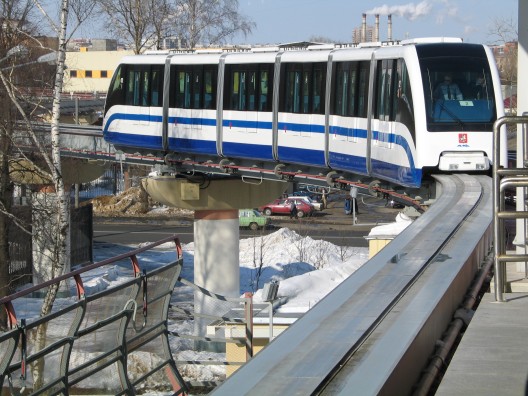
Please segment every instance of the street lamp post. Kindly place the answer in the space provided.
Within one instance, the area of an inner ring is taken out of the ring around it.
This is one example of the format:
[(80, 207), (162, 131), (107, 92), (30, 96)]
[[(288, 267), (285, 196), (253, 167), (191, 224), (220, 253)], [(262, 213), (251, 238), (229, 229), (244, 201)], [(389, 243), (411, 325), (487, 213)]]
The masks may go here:
[(17, 45), (7, 51), (6, 56), (0, 59), (0, 63), (12, 57), (17, 56), (24, 56), (28, 55), (29, 51), (25, 46), (21, 45)]
[[(45, 54), (41, 56), (35, 60), (11, 66), (0, 68), (0, 71), (4, 71), (23, 67), (34, 64), (41, 63), (56, 64), (57, 60), (57, 53), (58, 52), (54, 51), (47, 54)], [(7, 54), (5, 58), (0, 59), (0, 63), (13, 55), (9, 56)]]

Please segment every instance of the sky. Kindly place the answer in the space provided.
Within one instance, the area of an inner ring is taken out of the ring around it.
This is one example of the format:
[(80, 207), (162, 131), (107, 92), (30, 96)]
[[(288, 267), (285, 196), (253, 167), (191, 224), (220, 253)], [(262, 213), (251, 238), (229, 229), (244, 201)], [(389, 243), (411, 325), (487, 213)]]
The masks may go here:
[(378, 1), (328, 0), (239, 0), (239, 12), (256, 22), (256, 27), (246, 39), (241, 34), (234, 39), (235, 43), (262, 44), (273, 44), (308, 40), (315, 35), (328, 38), (335, 42), (352, 42), (352, 29), (361, 27), (363, 13), (367, 13), (367, 25), (375, 25), (375, 14), (380, 14), (380, 37), (382, 41), (387, 39), (387, 15), (392, 13), (392, 23), (393, 39), (398, 40), (409, 38), (441, 36), (459, 37), (467, 42), (489, 44), (493, 44), (495, 39), (489, 35), (497, 19), (512, 21), (517, 25), (518, 0), (428, 0), (409, 2), (396, 0)]
[[(339, 247), (328, 242), (301, 236), (288, 228), (281, 228), (266, 236), (240, 240), (239, 260), (240, 264), (240, 293), (242, 297), (245, 292), (254, 292), (254, 303), (262, 302), (262, 288), (265, 283), (274, 280), (279, 282), (278, 295), (285, 303), (276, 309), (285, 312), (306, 312), (338, 285), (363, 265), (368, 259), (368, 248), (351, 246)], [(126, 260), (121, 266), (117, 264), (106, 266), (82, 275), (85, 292), (89, 295), (106, 289), (130, 279), (130, 263)], [(169, 337), (171, 348), (175, 360), (225, 360), (225, 354), (209, 352), (197, 352), (193, 350), (193, 342), (177, 337)], [(177, 260), (173, 243), (167, 243), (138, 255), (140, 266), (152, 269)], [(225, 377), (225, 366), (202, 366), (188, 365), (179, 367), (180, 372), (186, 381), (202, 380), (207, 381), (222, 381)], [(94, 262), (98, 262), (130, 251), (143, 245), (118, 245), (103, 243), (94, 243)], [(368, 235), (396, 235), (412, 223), (408, 217), (399, 212), (394, 222), (374, 227)], [(38, 316), (42, 299), (36, 298), (25, 298), (14, 301), (14, 306), (18, 317), (32, 318)], [(192, 282), (194, 278), (194, 243), (182, 244), (183, 254), (183, 265), (181, 277)], [(254, 265), (255, 246), (262, 244), (269, 247), (262, 254), (263, 270), (257, 289), (255, 283), (255, 274), (257, 270)], [(192, 334), (194, 326), (192, 320), (169, 320), (169, 330), (184, 334)], [(190, 301), (194, 291), (189, 287), (178, 284), (173, 295), (171, 303), (177, 306), (179, 301)], [(105, 379), (91, 378), (90, 384), (103, 387)], [(57, 299), (55, 306), (68, 305), (68, 300)], [(146, 392), (145, 395), (164, 395), (164, 392)], [(299, 260), (299, 247), (303, 249), (304, 260)]]

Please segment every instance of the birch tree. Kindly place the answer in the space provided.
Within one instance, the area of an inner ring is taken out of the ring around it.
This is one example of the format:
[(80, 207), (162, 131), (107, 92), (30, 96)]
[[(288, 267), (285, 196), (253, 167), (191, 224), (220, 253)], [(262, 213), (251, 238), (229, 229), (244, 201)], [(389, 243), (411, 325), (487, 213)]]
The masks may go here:
[[(17, 63), (15, 58), (8, 67), (0, 68), (1, 91), (6, 127), (0, 128), (0, 143), (3, 149), (2, 153), (0, 189), (0, 233), (7, 238), (4, 226), (7, 217), (10, 221), (8, 202), (11, 197), (9, 189), (12, 184), (9, 178), (9, 165), (6, 154), (14, 142), (14, 130), (23, 130), (31, 140), (36, 153), (47, 169), (43, 171), (51, 180), (57, 199), (53, 201), (56, 206), (53, 217), (49, 219), (49, 228), (55, 237), (49, 250), (51, 254), (51, 267), (50, 277), (59, 276), (69, 269), (70, 259), (69, 250), (69, 207), (70, 199), (69, 188), (65, 184), (62, 174), (60, 151), (59, 121), (61, 109), (61, 95), (64, 77), (66, 52), (68, 19), (73, 15), (75, 23), (72, 31), (89, 16), (94, 5), (93, 1), (71, 0), (62, 0), (58, 2), (59, 10), (59, 20), (56, 24), (38, 0), (19, 1), (13, 0), (3, 2), (2, 28), (0, 38), (10, 38), (6, 33), (10, 28), (13, 32), (12, 36), (23, 40), (24, 44), (49, 52), (49, 40), (43, 40), (37, 35), (22, 26), (21, 21), (27, 21), (32, 10), (40, 10), (44, 21), (47, 21), (57, 37), (57, 47), (52, 49), (56, 52), (56, 66), (53, 81), (53, 88), (51, 116), (51, 132), (49, 138), (51, 149), (46, 148), (41, 139), (34, 134), (31, 110), (23, 101), (19, 84), (23, 84), (25, 80), (11, 78), (23, 71), (25, 66), (38, 62)], [(45, 315), (50, 314), (59, 289), (59, 284), (49, 287), (43, 301), (40, 314)], [(43, 383), (44, 362), (41, 358), (32, 368), (34, 389), (38, 389)], [(33, 336), (38, 351), (46, 344), (46, 326), (41, 326)], [(2, 60), (10, 58), (14, 48), (26, 48), (21, 46), (9, 48), (14, 42), (1, 42), (0, 50), (4, 49), (7, 53)], [(5, 239), (0, 240), (0, 259), (6, 254)], [(24, 11), (15, 15), (9, 14), (12, 9)], [(28, 67), (27, 75), (36, 74), (32, 67)], [(19, 151), (18, 155), (27, 157), (23, 151)], [(2, 272), (0, 276), (6, 276)]]

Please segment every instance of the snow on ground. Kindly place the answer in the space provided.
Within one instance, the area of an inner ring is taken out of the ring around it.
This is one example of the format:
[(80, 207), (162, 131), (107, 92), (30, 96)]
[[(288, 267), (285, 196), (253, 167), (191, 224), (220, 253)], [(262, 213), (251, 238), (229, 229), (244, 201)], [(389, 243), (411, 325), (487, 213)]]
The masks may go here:
[[(368, 260), (368, 248), (340, 247), (331, 243), (302, 236), (287, 228), (281, 228), (274, 233), (240, 240), (240, 292), (241, 296), (246, 292), (254, 292), (254, 303), (261, 302), (262, 286), (272, 280), (279, 281), (278, 297), (287, 302), (280, 308), (303, 312), (308, 310)], [(103, 290), (127, 279), (131, 271), (128, 264), (116, 264), (101, 269), (84, 280), (87, 293)], [(192, 341), (171, 336), (170, 343), (175, 360), (225, 360), (225, 354), (194, 351)], [(225, 377), (225, 366), (206, 366), (187, 365), (178, 367), (186, 381), (222, 381)], [(159, 246), (138, 256), (141, 266), (148, 270), (176, 260), (176, 253), (172, 242)], [(94, 261), (98, 262), (134, 249), (139, 246), (114, 245), (103, 243), (94, 243)], [(182, 244), (184, 257), (181, 277), (192, 282), (194, 278), (194, 243)], [(370, 235), (396, 235), (412, 221), (399, 215), (396, 223), (374, 228)], [(178, 285), (173, 296), (175, 304), (188, 304), (192, 308), (193, 291), (189, 286)], [(182, 334), (193, 334), (193, 324), (191, 320), (171, 319), (169, 329)], [(26, 300), (22, 307), (27, 317), (33, 306)], [(35, 305), (35, 317), (38, 313), (38, 309)]]

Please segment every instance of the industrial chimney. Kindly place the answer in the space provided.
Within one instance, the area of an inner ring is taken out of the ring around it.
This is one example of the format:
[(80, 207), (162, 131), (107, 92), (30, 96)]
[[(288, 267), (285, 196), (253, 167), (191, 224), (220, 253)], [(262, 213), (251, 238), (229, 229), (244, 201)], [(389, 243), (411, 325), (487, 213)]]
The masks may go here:
[(366, 15), (364, 12), (362, 15), (362, 22), (361, 37), (360, 42), (364, 42), (366, 41), (367, 29)]
[(375, 17), (375, 29), (374, 42), (378, 42), (379, 40), (379, 14), (376, 14)]
[(392, 17), (390, 13), (388, 16), (388, 36), (387, 41), (391, 42), (392, 40)]

